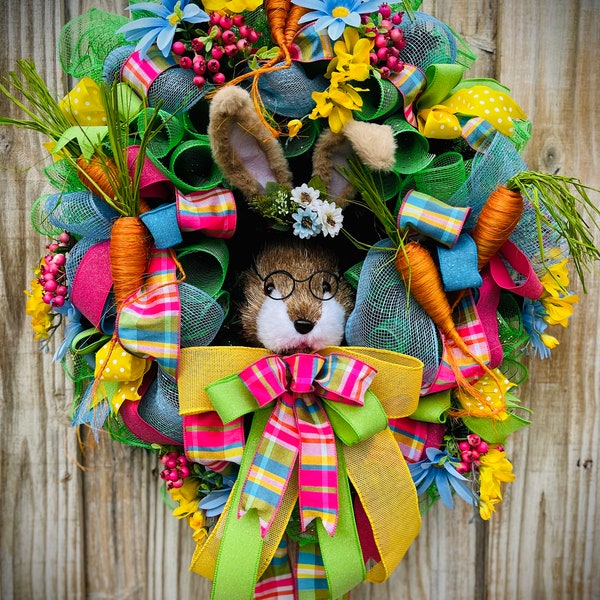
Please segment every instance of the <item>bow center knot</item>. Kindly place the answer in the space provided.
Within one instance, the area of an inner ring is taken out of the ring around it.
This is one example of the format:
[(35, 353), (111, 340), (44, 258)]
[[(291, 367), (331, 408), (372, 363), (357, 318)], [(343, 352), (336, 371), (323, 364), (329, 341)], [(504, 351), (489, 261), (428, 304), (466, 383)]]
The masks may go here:
[(284, 357), (281, 359), (285, 365), (286, 371), (287, 389), (292, 392), (299, 394), (308, 394), (316, 391), (314, 383), (318, 374), (325, 362), (324, 358), (316, 354), (308, 354), (302, 353)]

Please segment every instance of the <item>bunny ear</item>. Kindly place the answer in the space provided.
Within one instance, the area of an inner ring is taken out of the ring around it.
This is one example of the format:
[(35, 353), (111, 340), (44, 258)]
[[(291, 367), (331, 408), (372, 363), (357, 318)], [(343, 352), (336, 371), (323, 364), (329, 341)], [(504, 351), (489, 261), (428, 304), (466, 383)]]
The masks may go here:
[(319, 177), (323, 182), (329, 195), (339, 206), (344, 207), (354, 196), (356, 192), (353, 188), (340, 173), (338, 168), (346, 166), (351, 155), (355, 153), (359, 160), (369, 168), (378, 171), (389, 171), (394, 166), (396, 145), (391, 126), (351, 120), (347, 123), (339, 134), (335, 134), (329, 130), (325, 131), (320, 137), (314, 148), (313, 161), (313, 176)]
[(327, 191), (328, 196), (339, 206), (344, 208), (357, 192), (339, 172), (340, 167), (347, 167), (348, 160), (354, 152), (348, 140), (341, 134), (334, 133), (329, 130), (325, 130), (314, 145), (312, 175), (321, 179)]
[(259, 120), (249, 93), (237, 86), (225, 86), (218, 91), (212, 99), (210, 106), (208, 132), (213, 158), (222, 171), (226, 179), (249, 199), (265, 193), (266, 184), (270, 182), (291, 185), (292, 177), (282, 149), (279, 143)]

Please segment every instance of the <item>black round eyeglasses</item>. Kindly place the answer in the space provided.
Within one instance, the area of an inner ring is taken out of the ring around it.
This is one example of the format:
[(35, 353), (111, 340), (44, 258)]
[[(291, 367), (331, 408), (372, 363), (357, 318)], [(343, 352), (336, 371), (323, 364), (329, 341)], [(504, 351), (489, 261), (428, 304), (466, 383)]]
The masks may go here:
[(258, 272), (256, 265), (253, 265), (254, 270), (259, 278), (263, 283), (264, 294), (273, 299), (284, 300), (290, 297), (294, 292), (297, 283), (308, 283), (310, 293), (317, 299), (323, 301), (329, 300), (335, 296), (338, 290), (339, 285), (340, 275), (324, 270), (320, 270), (313, 273), (308, 277), (304, 279), (297, 279), (292, 274), (285, 270), (276, 270), (271, 272), (264, 277)]

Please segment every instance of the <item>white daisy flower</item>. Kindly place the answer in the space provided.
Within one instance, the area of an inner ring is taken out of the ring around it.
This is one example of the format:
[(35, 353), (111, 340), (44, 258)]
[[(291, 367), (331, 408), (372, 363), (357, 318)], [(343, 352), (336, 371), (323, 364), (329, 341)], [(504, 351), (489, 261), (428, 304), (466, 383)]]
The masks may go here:
[(342, 209), (333, 202), (323, 201), (318, 212), (320, 222), (322, 226), (322, 232), (325, 237), (329, 234), (332, 238), (338, 234), (342, 227), (343, 218)]
[(305, 183), (291, 190), (291, 195), (292, 199), (296, 201), (299, 205), (305, 207), (314, 202), (318, 201), (320, 194), (319, 190), (312, 188)]

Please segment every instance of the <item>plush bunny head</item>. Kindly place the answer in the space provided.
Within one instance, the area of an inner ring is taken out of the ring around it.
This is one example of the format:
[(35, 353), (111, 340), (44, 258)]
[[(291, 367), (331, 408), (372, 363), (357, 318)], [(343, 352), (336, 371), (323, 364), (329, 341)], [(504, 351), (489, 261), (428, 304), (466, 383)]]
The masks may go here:
[[(240, 311), (243, 334), (247, 341), (278, 353), (306, 352), (342, 343), (345, 323), (353, 304), (351, 287), (341, 278), (336, 253), (327, 251), (313, 240), (301, 240), (290, 232), (285, 239), (265, 246), (244, 275), (243, 304)], [(270, 184), (290, 188), (297, 176), (318, 177), (323, 186), (329, 209), (344, 206), (355, 192), (339, 171), (353, 154), (374, 170), (389, 170), (393, 166), (395, 143), (390, 127), (371, 123), (351, 122), (340, 134), (324, 131), (312, 150), (312, 173), (292, 174), (284, 153), (283, 145), (262, 122), (248, 92), (236, 86), (224, 86), (211, 99), (208, 131), (213, 157), (227, 180), (251, 204), (266, 193)], [(329, 219), (334, 222), (338, 215), (332, 212)], [(300, 226), (294, 233), (305, 233)], [(329, 223), (322, 223), (324, 233)]]
[(329, 345), (338, 345), (343, 341), (345, 324), (353, 305), (352, 291), (347, 282), (340, 275), (335, 254), (313, 244), (291, 239), (267, 245), (244, 275), (243, 287), (245, 303), (240, 310), (243, 333), (249, 343), (265, 347), (274, 352), (285, 354), (314, 351)]

